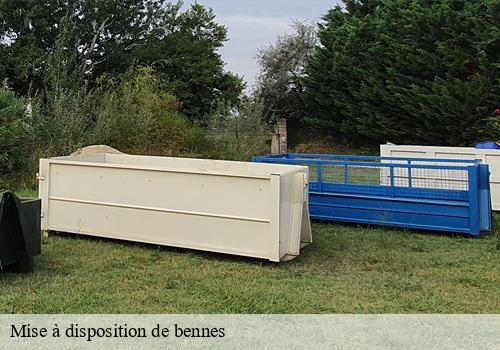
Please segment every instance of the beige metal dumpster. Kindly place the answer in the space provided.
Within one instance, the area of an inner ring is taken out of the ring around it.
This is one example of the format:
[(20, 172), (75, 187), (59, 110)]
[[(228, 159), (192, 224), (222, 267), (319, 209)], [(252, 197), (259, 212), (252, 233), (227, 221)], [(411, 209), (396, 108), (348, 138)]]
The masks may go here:
[(312, 241), (307, 201), (308, 167), (297, 166), (226, 161), (98, 153), (66, 156), (40, 160), (39, 181), (39, 194), (42, 201), (42, 229), (202, 250), (261, 258), (276, 262), (290, 259), (299, 255), (300, 249)]
[(500, 211), (500, 150), (490, 149), (479, 149), (468, 147), (452, 147), (430, 146), (398, 145), (388, 144), (384, 144), (380, 146), (380, 155), (384, 157), (400, 157), (423, 158), (461, 159), (476, 159), (481, 160), (483, 164), (488, 164), (490, 173), (490, 181), (492, 209), (496, 211)]

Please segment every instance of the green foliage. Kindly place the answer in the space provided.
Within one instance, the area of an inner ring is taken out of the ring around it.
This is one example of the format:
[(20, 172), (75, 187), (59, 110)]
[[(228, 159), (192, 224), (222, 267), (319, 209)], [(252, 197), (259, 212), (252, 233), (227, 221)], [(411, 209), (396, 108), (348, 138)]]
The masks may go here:
[(347, 136), (369, 143), (389, 141), (403, 143), (468, 145), (487, 136), (494, 137), (486, 127), (486, 122), (500, 104), (500, 2), (496, 0), (467, 1), (459, 0), (424, 1), (382, 0), (378, 1), (348, 1), (348, 12), (338, 7), (329, 11), (320, 27), (319, 37), (321, 42), (308, 66), (305, 82), (311, 118), (306, 119), (308, 123), (333, 135)]
[(44, 95), (40, 96), (33, 100), (33, 132), (32, 137), (36, 146), (33, 152), (34, 162), (37, 163), (37, 157), (69, 154), (89, 143), (89, 136), (92, 132), (94, 106), (93, 95), (82, 90), (76, 91), (63, 89), (51, 91)]
[(252, 156), (269, 152), (270, 128), (269, 124), (263, 119), (263, 108), (262, 104), (248, 99), (244, 99), (240, 107), (228, 115), (222, 106), (221, 113), (215, 113), (212, 115), (207, 128), (207, 137), (206, 142), (203, 146), (204, 152), (202, 155), (209, 158), (248, 161)]
[(8, 186), (13, 180), (20, 180), (19, 175), (25, 173), (29, 157), (30, 140), (29, 135), (28, 117), (26, 115), (26, 102), (22, 99), (17, 98), (13, 92), (3, 87), (0, 91), (0, 184), (0, 188)]
[(262, 102), (264, 115), (267, 120), (274, 121), (278, 118), (286, 118), (293, 123), (301, 123), (306, 111), (303, 99), (303, 86), (301, 81), (307, 61), (312, 54), (316, 44), (316, 30), (315, 26), (302, 23), (296, 21), (293, 27), (294, 33), (278, 37), (275, 43), (259, 51), (258, 58), (260, 69), (260, 73), (257, 78), (257, 85), (255, 93), (256, 98)]
[[(183, 11), (182, 2), (131, 0), (117, 1), (61, 0), (44, 3), (31, 0), (7, 0), (0, 3), (0, 78), (8, 81), (14, 92), (29, 100), (30, 118), (15, 113), (1, 120), (2, 136), (9, 140), (0, 146), (3, 172), (15, 178), (25, 173), (34, 174), (39, 157), (68, 154), (88, 144), (108, 144), (125, 152), (167, 155), (197, 152), (200, 145), (208, 145), (202, 126), (206, 126), (208, 117), (220, 106), (225, 106), (226, 113), (237, 106), (244, 86), (241, 78), (224, 70), (224, 64), (218, 51), (227, 38), (227, 29), (216, 22), (213, 11), (195, 3)], [(15, 99), (13, 92), (11, 97), (21, 105), (26, 102), (22, 99)]]
[(485, 139), (491, 140), (495, 141), (500, 142), (500, 115), (495, 115), (488, 119), (485, 127), (484, 130)]
[(193, 142), (200, 130), (196, 128), (192, 128), (189, 123), (178, 111), (181, 105), (177, 98), (165, 90), (162, 86), (162, 81), (150, 67), (144, 67), (137, 69), (132, 69), (118, 78), (104, 76), (100, 81), (95, 94), (96, 102), (96, 123), (92, 134), (91, 143), (100, 144), (106, 144), (121, 150), (143, 153), (178, 154), (182, 151), (194, 147)]
[[(85, 87), (91, 89), (103, 74), (115, 76), (125, 73), (131, 66), (144, 65), (153, 65), (175, 95), (182, 101), (181, 112), (192, 120), (202, 121), (219, 103), (227, 103), (235, 107), (244, 86), (240, 78), (224, 70), (224, 63), (217, 51), (228, 37), (226, 28), (216, 23), (214, 13), (198, 4), (191, 5), (188, 10), (182, 12), (182, 2), (172, 3), (165, 1), (126, 0), (122, 1), (59, 0), (46, 3), (32, 0), (4, 0), (0, 5), (0, 78), (8, 77), (14, 90), (21, 95), (41, 93), (55, 86), (79, 89), (81, 82), (85, 81)], [(67, 77), (60, 74), (61, 68), (65, 73)]]
[[(33, 175), (36, 171), (40, 157), (70, 154), (79, 148), (92, 144), (107, 144), (124, 152), (159, 155), (178, 155), (183, 152), (194, 152), (204, 137), (202, 129), (195, 127), (184, 117), (178, 111), (181, 105), (177, 98), (164, 88), (161, 80), (153, 69), (149, 67), (130, 68), (127, 73), (116, 77), (102, 76), (95, 91), (88, 92), (84, 87), (69, 89), (55, 85), (53, 90), (30, 100), (31, 117), (25, 116), (26, 104), (23, 99), (16, 99), (12, 91), (0, 89), (0, 137), (3, 141), (0, 147), (1, 178), (7, 177), (17, 180), (9, 183), (15, 188), (34, 185)], [(60, 71), (61, 76), (66, 76), (66, 72)]]
[(103, 75), (99, 80), (95, 91), (87, 92), (84, 87), (77, 90), (58, 88), (36, 99), (34, 111), (34, 136), (36, 143), (45, 155), (68, 154), (88, 144), (106, 144), (126, 152), (156, 154), (177, 154), (185, 150), (192, 150), (195, 146), (194, 141), (201, 132), (198, 128), (192, 127), (188, 120), (179, 113), (181, 102), (163, 86), (162, 81), (151, 67), (130, 68), (125, 74), (118, 76)]
[[(155, 70), (150, 67), (130, 68), (126, 73), (118, 76), (103, 75), (97, 83), (96, 89), (89, 92), (84, 86), (67, 88), (60, 78), (51, 79), (50, 83), (53, 88), (45, 93), (29, 100), (29, 116), (25, 115), (27, 104), (25, 100), (17, 98), (11, 90), (0, 90), (0, 136), (3, 141), (0, 147), (0, 158), (2, 167), (0, 171), (0, 184), (10, 184), (16, 189), (34, 185), (34, 178), (39, 158), (72, 153), (79, 148), (92, 144), (106, 144), (128, 153), (178, 156), (182, 154), (221, 157), (228, 159), (249, 159), (265, 141), (263, 137), (265, 124), (261, 120), (261, 110), (252, 109), (253, 104), (247, 104), (238, 115), (228, 117), (229, 107), (225, 105), (218, 116), (217, 135), (208, 139), (205, 135), (205, 130), (195, 125), (180, 113), (181, 103), (170, 91)], [(59, 77), (68, 77), (63, 68), (59, 73)], [(7, 183), (7, 178), (15, 181)], [(234, 129), (238, 134), (232, 135)]]
[(229, 72), (224, 71), (224, 63), (218, 51), (227, 39), (227, 28), (215, 22), (215, 15), (211, 9), (207, 9), (199, 4), (193, 4), (186, 12), (181, 12), (181, 2), (170, 8), (169, 15), (163, 19), (164, 35), (149, 37), (146, 44), (137, 47), (134, 54), (139, 63), (153, 65), (165, 80), (172, 91), (182, 102), (181, 112), (193, 121), (205, 124), (205, 118), (223, 104), (233, 107), (238, 105), (244, 85), (241, 78)]
[(346, 10), (350, 13), (357, 16), (362, 16), (367, 15), (373, 13), (376, 9), (381, 3), (381, 0), (343, 0)]

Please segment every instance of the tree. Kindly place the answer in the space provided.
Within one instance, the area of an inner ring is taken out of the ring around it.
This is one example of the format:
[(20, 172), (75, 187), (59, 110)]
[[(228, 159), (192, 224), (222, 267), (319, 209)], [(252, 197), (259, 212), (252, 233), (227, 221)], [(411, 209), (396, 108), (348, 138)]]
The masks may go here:
[(302, 122), (305, 112), (305, 105), (303, 99), (304, 88), (302, 83), (302, 79), (306, 63), (314, 51), (316, 43), (316, 33), (314, 25), (309, 25), (296, 21), (293, 26), (294, 33), (279, 36), (274, 44), (260, 50), (257, 56), (260, 67), (260, 73), (257, 78), (255, 97), (262, 102), (264, 117), (271, 122), (278, 118), (288, 118), (294, 124)]
[(128, 0), (118, 1), (104, 0), (100, 1), (90, 0), (60, 0), (45, 2), (33, 0), (5, 0), (0, 3), (0, 29), (2, 38), (3, 64), (6, 68), (5, 72), (16, 92), (26, 94), (30, 86), (35, 90), (43, 88), (43, 82), (48, 63), (46, 59), (54, 50), (55, 46), (64, 30), (71, 30), (74, 40), (65, 48), (68, 52), (75, 51), (90, 79), (100, 75), (101, 71), (108, 71), (109, 67), (119, 63), (122, 58), (130, 52), (131, 48), (153, 30), (152, 24), (164, 14), (164, 1), (147, 2), (142, 0)]
[[(242, 79), (224, 70), (224, 64), (217, 51), (226, 39), (226, 28), (216, 23), (214, 13), (198, 4), (192, 5), (187, 11), (181, 12), (182, 2), (171, 4), (165, 0), (150, 1), (142, 0), (57, 0), (46, 3), (34, 0), (5, 0), (0, 3), (0, 74), (9, 79), (14, 90), (22, 95), (51, 88), (55, 80), (68, 86), (68, 81), (86, 84), (90, 89), (102, 74), (118, 75), (125, 73), (130, 66), (154, 64), (156, 69), (169, 84), (173, 91), (183, 102), (182, 111), (192, 119), (201, 119), (214, 105), (223, 101), (236, 104), (243, 87)], [(65, 79), (59, 74), (61, 66), (73, 76), (70, 80)]]
[(482, 0), (478, 1), (450, 0), (428, 1), (382, 0), (378, 1), (348, 1), (347, 10), (337, 7), (329, 11), (321, 23), (319, 32), (320, 44), (307, 66), (305, 84), (310, 116), (306, 121), (334, 135), (353, 138), (369, 143), (385, 142), (464, 145), (477, 141), (486, 135), (484, 128), (496, 107), (500, 105), (500, 0)]
[(364, 16), (373, 13), (381, 4), (382, 0), (344, 0), (345, 9), (349, 13), (358, 16)]
[(204, 122), (208, 115), (221, 104), (226, 104), (232, 107), (237, 105), (244, 86), (241, 78), (224, 70), (224, 63), (218, 51), (227, 39), (227, 28), (216, 23), (213, 11), (205, 8), (199, 4), (193, 4), (186, 12), (181, 12), (181, 2), (169, 8), (169, 15), (164, 18), (161, 33), (150, 36), (143, 47), (137, 48), (135, 55), (137, 61), (143, 64), (153, 65), (158, 73), (162, 74), (175, 95), (179, 97), (183, 104), (181, 111), (191, 119), (200, 122)]

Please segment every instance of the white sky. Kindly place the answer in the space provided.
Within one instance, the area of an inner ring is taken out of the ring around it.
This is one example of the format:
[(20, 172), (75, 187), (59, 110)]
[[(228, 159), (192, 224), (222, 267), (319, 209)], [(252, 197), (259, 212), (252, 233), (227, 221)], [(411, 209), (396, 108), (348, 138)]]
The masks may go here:
[[(341, 2), (340, 0), (310, 0), (306, 1), (292, 0), (197, 0), (197, 2), (207, 7), (213, 8), (217, 22), (227, 26), (229, 39), (220, 51), (226, 64), (226, 69), (243, 76), (250, 90), (259, 67), (255, 57), (259, 48), (266, 46), (275, 41), (277, 36), (289, 30), (294, 19), (304, 21), (317, 22), (328, 10)], [(185, 5), (195, 2), (186, 0)]]

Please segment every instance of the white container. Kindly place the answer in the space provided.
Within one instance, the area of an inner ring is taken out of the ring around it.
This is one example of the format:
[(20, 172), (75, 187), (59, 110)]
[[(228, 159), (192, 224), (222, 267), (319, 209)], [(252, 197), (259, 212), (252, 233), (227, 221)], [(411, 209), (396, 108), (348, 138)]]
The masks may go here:
[(422, 158), (464, 159), (471, 160), (477, 159), (482, 161), (483, 164), (488, 164), (490, 173), (490, 185), (492, 205), (492, 209), (496, 211), (500, 211), (500, 150), (488, 149), (480, 149), (465, 147), (449, 147), (427, 146), (399, 145), (385, 144), (380, 146), (380, 155), (384, 157), (399, 157)]
[(307, 201), (308, 195), (308, 167), (301, 166), (162, 157), (140, 156), (121, 154), (98, 153), (40, 159), (39, 194), (42, 201), (42, 229), (202, 250), (261, 258), (276, 262), (290, 259), (300, 254), (300, 248), (312, 241)]

